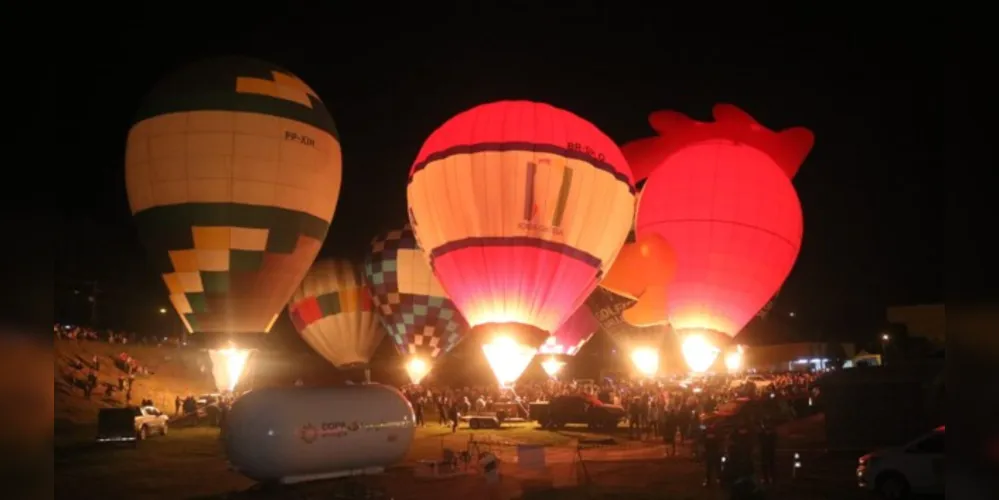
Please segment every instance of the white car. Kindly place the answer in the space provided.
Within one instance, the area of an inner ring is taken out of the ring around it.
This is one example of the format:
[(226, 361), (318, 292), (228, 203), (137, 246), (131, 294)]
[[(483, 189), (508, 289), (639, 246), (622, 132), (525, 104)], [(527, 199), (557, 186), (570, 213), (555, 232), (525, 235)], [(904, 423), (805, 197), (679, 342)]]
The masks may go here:
[(887, 449), (870, 453), (860, 457), (856, 473), (859, 487), (876, 492), (886, 499), (905, 499), (909, 494), (930, 495), (942, 495), (945, 490), (945, 426), (941, 426), (901, 447)]
[(762, 375), (755, 374), (747, 376), (743, 379), (736, 379), (731, 382), (730, 387), (734, 389), (744, 386), (747, 383), (751, 383), (756, 386), (756, 389), (761, 391), (766, 389), (773, 384), (772, 380)]
[(152, 406), (144, 406), (135, 410), (135, 428), (138, 439), (143, 440), (153, 433), (161, 435), (167, 435), (168, 431), (168, 423), (169, 417), (161, 412), (156, 408)]

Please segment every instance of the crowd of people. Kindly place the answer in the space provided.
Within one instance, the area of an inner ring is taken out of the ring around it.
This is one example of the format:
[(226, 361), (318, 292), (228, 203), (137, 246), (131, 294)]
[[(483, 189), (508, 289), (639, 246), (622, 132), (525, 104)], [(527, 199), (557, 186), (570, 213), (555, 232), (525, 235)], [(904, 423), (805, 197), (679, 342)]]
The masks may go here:
[(508, 406), (512, 404), (526, 411), (527, 403), (548, 401), (560, 395), (586, 393), (597, 397), (603, 404), (618, 405), (627, 410), (629, 428), (653, 430), (660, 414), (683, 410), (698, 414), (709, 413), (722, 403), (740, 397), (755, 399), (767, 397), (784, 400), (811, 396), (816, 390), (814, 386), (815, 374), (807, 372), (788, 372), (768, 375), (770, 383), (766, 388), (731, 375), (719, 375), (693, 380), (674, 377), (660, 380), (614, 381), (607, 379), (598, 384), (591, 381), (559, 381), (554, 379), (543, 382), (519, 383), (511, 390), (494, 386), (453, 388), (427, 385), (405, 387), (404, 391), (412, 403), (420, 425), (427, 424), (423, 415), (433, 410), (437, 415), (440, 424), (451, 426), (455, 415), (466, 415), (476, 411), (490, 411), (499, 405)]
[[(115, 358), (113, 363), (102, 363), (101, 357), (95, 354), (88, 360), (77, 358), (69, 360), (68, 371), (63, 374), (71, 387), (80, 389), (86, 399), (90, 399), (103, 385), (103, 399), (115, 399), (116, 392), (123, 395), (123, 403), (127, 405), (132, 403), (132, 391), (137, 375), (146, 376), (153, 374), (147, 367), (138, 363), (126, 353), (122, 352)], [(99, 376), (102, 372), (102, 368), (114, 370), (110, 377), (105, 377), (103, 383)]]
[(53, 328), (54, 338), (58, 340), (96, 341), (105, 342), (112, 344), (134, 344), (160, 346), (171, 346), (175, 347), (181, 345), (181, 340), (177, 337), (159, 337), (147, 334), (140, 335), (134, 332), (116, 332), (110, 329), (101, 330), (79, 325), (72, 325), (55, 323)]
[[(86, 357), (77, 356), (68, 360), (68, 367), (63, 374), (69, 387), (80, 390), (87, 400), (96, 395), (101, 395), (103, 399), (118, 402), (117, 394), (121, 394), (121, 404), (132, 404), (132, 391), (137, 376), (150, 376), (154, 372), (123, 350), (118, 355), (107, 359), (97, 354)], [(53, 329), (55, 339), (68, 340), (102, 342), (125, 345), (136, 342), (149, 344), (154, 341), (147, 336), (139, 337), (133, 334), (107, 330), (103, 332), (82, 326), (63, 325), (56, 322)]]
[[(495, 387), (476, 387), (452, 388), (427, 385), (405, 387), (404, 392), (412, 404), (418, 425), (426, 427), (429, 416), (436, 417), (437, 424), (456, 432), (462, 415), (500, 410), (526, 417), (530, 402), (549, 401), (561, 395), (584, 394), (602, 404), (621, 406), (628, 435), (632, 439), (662, 441), (665, 445), (667, 455), (678, 456), (678, 444), (692, 459), (704, 462), (706, 486), (724, 482), (734, 486), (738, 478), (754, 475), (753, 463), (758, 463), (762, 482), (773, 482), (777, 439), (775, 427), (780, 420), (794, 418), (796, 403), (817, 395), (816, 374), (807, 371), (767, 374), (768, 384), (760, 384), (732, 375), (718, 375), (694, 379), (677, 377), (652, 380), (557, 381), (551, 380), (535, 383), (518, 383), (512, 390)], [(742, 415), (720, 422), (710, 418), (712, 413), (735, 400), (755, 401), (775, 409), (752, 418)]]

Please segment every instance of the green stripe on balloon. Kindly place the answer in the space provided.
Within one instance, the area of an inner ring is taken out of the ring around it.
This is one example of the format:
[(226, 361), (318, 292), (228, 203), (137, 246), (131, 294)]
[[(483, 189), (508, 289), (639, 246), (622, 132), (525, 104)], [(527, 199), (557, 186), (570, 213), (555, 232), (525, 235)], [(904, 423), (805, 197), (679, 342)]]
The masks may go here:
[[(134, 218), (142, 240), (147, 244), (156, 270), (161, 273), (173, 272), (173, 267), (167, 252), (171, 250), (194, 249), (192, 227), (237, 227), (269, 230), (265, 252), (290, 254), (294, 249), (300, 234), (321, 242), (325, 239), (329, 226), (326, 221), (310, 214), (278, 207), (228, 203), (186, 203), (175, 205), (167, 205), (150, 208), (135, 214)], [(251, 271), (259, 269), (263, 257), (260, 251), (230, 250), (230, 271)]]

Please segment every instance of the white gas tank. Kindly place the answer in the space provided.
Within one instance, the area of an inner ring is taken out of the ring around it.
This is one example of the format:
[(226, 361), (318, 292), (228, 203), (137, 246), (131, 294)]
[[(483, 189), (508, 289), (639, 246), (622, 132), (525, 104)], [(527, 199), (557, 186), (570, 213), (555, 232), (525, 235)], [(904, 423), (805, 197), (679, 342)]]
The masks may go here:
[(257, 481), (277, 481), (288, 483), (379, 472), (403, 459), (411, 446), (415, 432), (415, 417), (409, 401), (395, 388), (377, 384), (318, 388), (293, 387), (255, 390), (236, 400), (226, 419), (225, 445), (230, 464), (239, 472)]

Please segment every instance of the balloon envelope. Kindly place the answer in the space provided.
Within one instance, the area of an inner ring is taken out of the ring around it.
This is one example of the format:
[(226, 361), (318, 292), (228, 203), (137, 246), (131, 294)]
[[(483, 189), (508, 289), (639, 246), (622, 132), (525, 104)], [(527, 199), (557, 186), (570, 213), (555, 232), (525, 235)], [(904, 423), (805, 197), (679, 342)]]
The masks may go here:
[(189, 332), (267, 332), (316, 256), (333, 216), (341, 182), (341, 156), (339, 138), (332, 119), (316, 93), (294, 75), (269, 63), (245, 58), (221, 58), (191, 65), (165, 79), (144, 101), (127, 139), (126, 180), (129, 202), (141, 238), (168, 289), (171, 301)]
[(620, 347), (627, 350), (642, 347), (658, 349), (662, 344), (668, 330), (668, 325), (659, 325), (644, 327), (640, 327), (629, 324), (623, 317), (623, 313), (634, 305), (636, 300), (616, 294), (602, 287), (598, 287), (588, 298), (585, 304), (587, 308), (597, 320), (604, 332)]
[(318, 353), (338, 368), (366, 367), (384, 335), (375, 317), (369, 292), (362, 282), (359, 271), (352, 263), (342, 260), (320, 260), (313, 265), (292, 298), (288, 306), (289, 316), (304, 340)]
[[(801, 161), (811, 146), (811, 134), (801, 128), (789, 136), (765, 130), (743, 112), (733, 113), (730, 106), (715, 110), (717, 121), (711, 125), (675, 117), (657, 129), (668, 154), (650, 174), (639, 201), (636, 227), (639, 240), (650, 234), (657, 234), (667, 241), (676, 256), (676, 270), (666, 305), (673, 328), (680, 333), (698, 331), (732, 337), (767, 303), (789, 274), (800, 248), (802, 236), (802, 217), (800, 204), (789, 175), (797, 171), (798, 165), (787, 164), (789, 158)], [(766, 140), (742, 140), (752, 134), (767, 134)], [(700, 137), (704, 130), (713, 130), (709, 138)], [(800, 155), (804, 137), (808, 146)]]
[(387, 332), (401, 354), (431, 361), (448, 352), (459, 342), (467, 327), (463, 319), (433, 274), (426, 256), (417, 243), (410, 227), (406, 225), (403, 229), (388, 232), (375, 238), (372, 243), (372, 250), (365, 263), (365, 276), (375, 309)]
[(509, 332), (515, 324), (523, 327), (524, 342), (536, 348), (582, 304), (616, 256), (632, 224), (634, 209), (634, 189), (627, 164), (616, 145), (593, 125), (570, 112), (544, 104), (522, 101), (505, 101), (482, 105), (459, 114), (437, 129), (425, 142), (411, 170), (408, 195), (410, 221), (421, 247), (427, 251), (436, 276), (471, 326), (503, 325), (502, 331)]
[(593, 335), (599, 327), (599, 323), (587, 307), (581, 307), (551, 335), (539, 349), (540, 354), (566, 355), (571, 356), (575, 355), (579, 350)]

